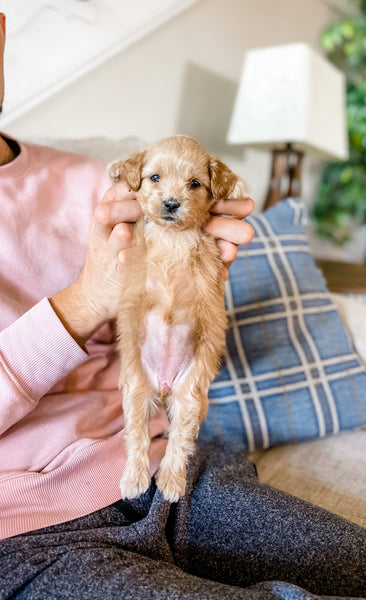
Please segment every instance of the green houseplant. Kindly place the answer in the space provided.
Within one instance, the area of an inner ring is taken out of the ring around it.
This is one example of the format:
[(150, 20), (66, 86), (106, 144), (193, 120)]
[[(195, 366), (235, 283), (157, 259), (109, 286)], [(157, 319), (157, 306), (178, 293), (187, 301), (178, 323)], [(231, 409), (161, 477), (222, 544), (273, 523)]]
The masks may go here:
[(350, 155), (347, 161), (330, 163), (325, 167), (318, 197), (314, 207), (314, 217), (319, 235), (326, 237), (341, 245), (350, 239), (354, 230), (359, 226), (366, 223), (366, 0), (349, 0), (358, 5), (357, 15), (346, 18), (326, 29), (321, 36), (321, 44), (330, 60), (345, 72), (347, 81), (347, 115)]

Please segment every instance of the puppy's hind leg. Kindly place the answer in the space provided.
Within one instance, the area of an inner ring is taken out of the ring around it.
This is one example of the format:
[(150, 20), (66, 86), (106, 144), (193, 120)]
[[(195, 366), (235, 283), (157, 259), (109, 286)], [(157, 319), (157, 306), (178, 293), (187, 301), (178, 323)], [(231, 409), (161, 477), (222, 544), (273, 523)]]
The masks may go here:
[(120, 484), (122, 498), (133, 498), (139, 496), (148, 489), (151, 480), (149, 468), (150, 431), (149, 429), (150, 409), (152, 402), (152, 391), (148, 383), (144, 379), (140, 379), (136, 377), (135, 381), (130, 381), (122, 386), (123, 394), (123, 407), (125, 423), (125, 438), (127, 457), (127, 461)]
[(207, 411), (209, 382), (205, 386), (196, 377), (190, 378), (177, 390), (173, 393), (170, 401), (169, 412), (171, 420), (168, 443), (165, 455), (161, 462), (157, 477), (157, 486), (163, 492), (164, 498), (175, 503), (185, 493), (186, 483), (186, 469), (188, 458), (194, 452), (196, 439), (198, 435), (200, 424)]

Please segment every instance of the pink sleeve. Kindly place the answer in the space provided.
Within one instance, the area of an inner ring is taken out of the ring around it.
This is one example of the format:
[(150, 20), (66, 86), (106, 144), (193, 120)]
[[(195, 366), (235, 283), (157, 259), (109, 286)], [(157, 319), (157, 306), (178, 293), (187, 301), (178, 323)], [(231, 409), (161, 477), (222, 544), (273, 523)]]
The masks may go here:
[(87, 354), (83, 351), (64, 327), (53, 310), (46, 297), (18, 319), (11, 325), (0, 333), (0, 435), (31, 411), (37, 404), (40, 398), (48, 392), (55, 384), (88, 358)]

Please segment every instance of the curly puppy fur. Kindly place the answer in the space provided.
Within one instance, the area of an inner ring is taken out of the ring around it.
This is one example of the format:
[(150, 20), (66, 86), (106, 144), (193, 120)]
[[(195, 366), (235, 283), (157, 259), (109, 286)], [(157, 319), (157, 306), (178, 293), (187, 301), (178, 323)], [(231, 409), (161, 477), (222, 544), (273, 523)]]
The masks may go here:
[(149, 418), (162, 405), (167, 411), (170, 423), (168, 444), (157, 475), (157, 484), (167, 500), (174, 502), (185, 493), (187, 459), (193, 451), (200, 425), (207, 412), (209, 386), (217, 372), (224, 345), (227, 322), (224, 300), (224, 273), (215, 239), (204, 230), (212, 204), (221, 199), (246, 197), (245, 183), (219, 160), (205, 151), (195, 140), (186, 136), (173, 136), (160, 142), (122, 162), (116, 161), (109, 166), (109, 173), (114, 181), (123, 181), (133, 190), (146, 216), (137, 223), (133, 244), (129, 251), (117, 324), (118, 346), (121, 357), (120, 387), (123, 393), (127, 462), (121, 482), (122, 498), (132, 498), (144, 492), (150, 484), (149, 459)]

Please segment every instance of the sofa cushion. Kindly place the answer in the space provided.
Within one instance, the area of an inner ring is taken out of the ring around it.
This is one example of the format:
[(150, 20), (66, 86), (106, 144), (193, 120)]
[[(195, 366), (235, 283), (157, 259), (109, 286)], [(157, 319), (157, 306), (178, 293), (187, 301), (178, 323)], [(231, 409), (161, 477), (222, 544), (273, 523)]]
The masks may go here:
[(231, 444), (240, 444), (251, 450), (285, 442), (320, 437), (359, 427), (366, 422), (366, 371), (346, 333), (323, 278), (312, 257), (304, 230), (307, 211), (301, 202), (289, 199), (261, 214), (251, 216), (246, 220), (253, 225), (256, 233), (254, 240), (247, 246), (239, 248), (238, 257), (231, 268), (226, 290), (226, 302), (229, 320), (226, 349), (219, 374), (211, 386), (209, 411), (200, 431), (200, 440), (221, 440)]

